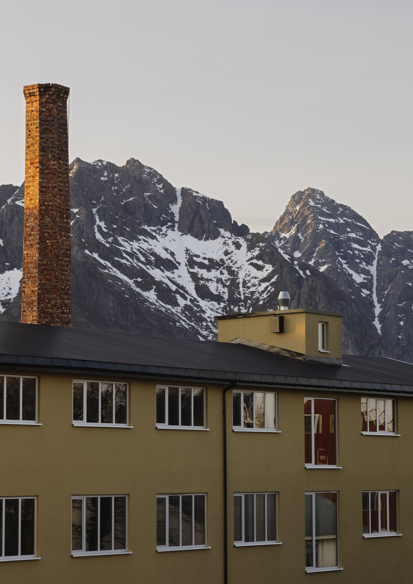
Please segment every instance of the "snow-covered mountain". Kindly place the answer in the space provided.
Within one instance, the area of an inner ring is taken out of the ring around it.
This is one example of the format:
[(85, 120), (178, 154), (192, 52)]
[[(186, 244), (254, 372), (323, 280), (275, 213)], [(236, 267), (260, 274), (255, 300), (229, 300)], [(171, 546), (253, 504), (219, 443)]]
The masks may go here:
[(382, 337), (381, 347), (386, 355), (405, 360), (413, 361), (412, 343), (413, 339), (413, 232), (393, 232), (381, 239), (366, 220), (349, 207), (339, 204), (321, 191), (309, 188), (293, 195), (286, 209), (268, 236), (277, 248), (310, 264), (332, 279), (344, 290), (349, 292), (355, 304), (363, 310)]
[[(276, 308), (279, 290), (289, 290), (293, 299), (292, 306), (333, 310), (344, 313), (344, 348), (346, 352), (373, 355), (389, 354), (402, 359), (399, 349), (383, 343), (384, 329), (391, 337), (393, 329), (385, 323), (408, 312), (407, 301), (398, 296), (401, 305), (396, 312), (391, 302), (388, 307), (382, 292), (382, 275), (393, 282), (394, 269), (401, 280), (403, 273), (413, 273), (413, 253), (396, 253), (399, 246), (405, 247), (406, 235), (393, 232), (381, 241), (365, 220), (348, 208), (337, 204), (322, 193), (311, 189), (295, 194), (271, 234), (251, 234), (247, 226), (237, 224), (221, 201), (209, 198), (189, 188), (175, 188), (155, 170), (131, 158), (122, 168), (104, 160), (89, 163), (76, 159), (70, 167), (72, 223), (72, 304), (73, 326), (130, 331), (193, 338), (214, 338), (216, 331), (214, 315)], [(20, 317), (20, 295), (18, 291), (21, 276), (24, 188), (7, 185), (0, 188), (0, 304), (1, 318), (17, 321)], [(382, 263), (393, 254), (389, 266)], [(391, 317), (383, 318), (386, 311), (391, 311)]]

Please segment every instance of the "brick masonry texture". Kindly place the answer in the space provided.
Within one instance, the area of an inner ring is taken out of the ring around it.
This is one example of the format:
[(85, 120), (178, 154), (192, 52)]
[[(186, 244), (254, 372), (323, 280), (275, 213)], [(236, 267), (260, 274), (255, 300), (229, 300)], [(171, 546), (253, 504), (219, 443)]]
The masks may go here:
[(71, 265), (70, 210), (67, 111), (67, 100), (70, 89), (56, 84), (37, 84), (24, 87), (24, 94), (26, 101), (26, 142), (24, 231), (23, 260), (22, 305), (21, 321), (26, 323), (68, 327), (71, 323)]

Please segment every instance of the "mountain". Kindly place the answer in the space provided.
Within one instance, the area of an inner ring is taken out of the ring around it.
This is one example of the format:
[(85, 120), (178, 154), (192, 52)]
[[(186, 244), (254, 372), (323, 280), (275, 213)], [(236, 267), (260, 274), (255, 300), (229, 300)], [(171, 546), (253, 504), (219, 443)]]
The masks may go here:
[(294, 194), (284, 212), (267, 236), (279, 250), (308, 263), (337, 283), (341, 289), (347, 290), (354, 302), (374, 325), (382, 339), (380, 343), (382, 354), (401, 360), (412, 361), (413, 323), (412, 309), (413, 295), (413, 232), (392, 232), (381, 239), (367, 221), (348, 206), (341, 205), (318, 190), (309, 188)]
[[(343, 312), (343, 343), (345, 352), (377, 356), (387, 354), (401, 359), (399, 348), (392, 345), (392, 340), (402, 331), (394, 325), (403, 317), (409, 323), (408, 305), (402, 303), (398, 311), (383, 291), (386, 285), (401, 287), (409, 272), (406, 261), (413, 268), (413, 251), (408, 255), (404, 248), (409, 235), (393, 232), (382, 241), (366, 221), (347, 207), (339, 205), (319, 191), (312, 189), (295, 194), (270, 234), (250, 233), (247, 226), (237, 224), (221, 201), (207, 197), (189, 188), (175, 188), (158, 172), (132, 158), (122, 167), (100, 160), (90, 164), (77, 158), (70, 166), (72, 229), (72, 326), (204, 339), (216, 337), (215, 315), (277, 308), (278, 291), (289, 290), (293, 306)], [(3, 241), (0, 251), (1, 319), (20, 320), (20, 301), (19, 284), (21, 279), (24, 187), (0, 186), (0, 235)], [(403, 246), (403, 254), (399, 253), (397, 246)], [(402, 302), (401, 290), (396, 297)]]

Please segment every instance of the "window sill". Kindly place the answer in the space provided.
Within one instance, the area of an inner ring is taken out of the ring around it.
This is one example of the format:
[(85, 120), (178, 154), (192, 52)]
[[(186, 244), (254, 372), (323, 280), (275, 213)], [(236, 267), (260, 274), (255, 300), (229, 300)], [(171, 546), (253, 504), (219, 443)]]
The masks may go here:
[(339, 470), (343, 468), (341, 466), (329, 465), (319, 465), (305, 464), (305, 468), (308, 469), (324, 469)]
[(73, 552), (72, 550), (71, 556), (75, 558), (76, 557), (84, 557), (103, 556), (124, 555), (129, 555), (133, 553), (132, 551), (119, 550), (115, 550), (113, 551), (107, 551), (85, 552)]
[(39, 560), (42, 558), (39, 556), (14, 556), (6, 557), (8, 556), (0, 558), (0, 562), (20, 561)]
[(330, 351), (322, 349), (318, 349), (319, 352), (322, 353), (326, 354), (330, 354)]
[(403, 535), (401, 533), (397, 533), (385, 532), (387, 533), (375, 534), (363, 534), (363, 538), (368, 538), (366, 539), (374, 538), (393, 537), (399, 537)]
[(272, 541), (268, 542), (238, 542), (234, 543), (234, 547), (238, 548), (239, 547), (250, 547), (263, 546), (267, 546), (282, 545), (282, 542), (275, 541)]
[(133, 427), (134, 426), (117, 424), (99, 423), (88, 423), (76, 422), (72, 422), (73, 427), (86, 427), (103, 428), (107, 428), (128, 429), (132, 429)]
[(270, 433), (272, 434), (277, 433), (281, 433), (281, 431), (280, 430), (266, 429), (243, 428), (233, 428), (233, 431), (236, 432), (255, 433)]
[(41, 426), (44, 424), (33, 421), (31, 421), (23, 420), (25, 421), (13, 420), (0, 420), (0, 425), (20, 425), (37, 426)]
[(322, 568), (307, 568), (305, 569), (306, 573), (329, 572), (332, 571), (339, 571), (343, 570), (343, 568), (337, 567), (324, 567)]
[(211, 549), (211, 546), (184, 546), (178, 547), (157, 547), (156, 551), (160, 553), (167, 552), (189, 551), (202, 550), (207, 550)]
[(362, 435), (375, 436), (381, 436), (400, 437), (401, 435), (402, 434), (398, 434), (389, 432), (374, 432), (362, 431), (361, 433)]
[(183, 430), (204, 431), (211, 431), (209, 430), (211, 429), (202, 427), (184, 426), (174, 426), (160, 425), (156, 424), (156, 429), (165, 430)]

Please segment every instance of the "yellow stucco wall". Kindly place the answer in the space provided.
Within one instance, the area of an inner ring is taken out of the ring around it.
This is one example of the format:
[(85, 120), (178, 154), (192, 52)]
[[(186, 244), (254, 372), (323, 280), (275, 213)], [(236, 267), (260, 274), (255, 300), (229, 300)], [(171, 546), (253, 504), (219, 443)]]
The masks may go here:
[[(72, 427), (72, 380), (76, 376), (42, 374), (39, 385), (39, 426), (0, 425), (2, 452), (0, 467), (0, 496), (38, 496), (37, 549), (41, 561), (0, 562), (0, 578), (3, 583), (60, 584), (131, 584), (138, 581), (147, 584), (223, 584), (223, 504), (222, 387), (210, 385), (207, 389), (207, 431), (159, 430), (155, 427), (155, 381), (130, 381), (130, 423), (134, 429)], [(278, 390), (278, 435), (232, 431), (232, 391), (227, 394), (228, 447), (229, 584), (273, 583), (294, 584), (311, 581), (355, 584), (368, 582), (410, 584), (413, 578), (413, 513), (411, 452), (413, 444), (413, 399), (398, 398), (398, 428), (402, 437), (362, 436), (360, 428), (360, 395)], [(128, 525), (128, 545), (132, 555), (71, 558), (71, 495), (127, 494), (129, 498)], [(163, 493), (207, 493), (207, 544), (212, 549), (156, 553), (156, 495)], [(315, 574), (305, 574), (304, 541), (304, 492), (329, 490), (339, 491), (339, 562), (344, 571)], [(317, 395), (338, 398), (338, 460), (341, 470), (304, 469), (303, 399)], [(278, 536), (283, 545), (235, 548), (233, 544), (233, 492), (275, 491), (279, 493)], [(399, 489), (400, 529), (402, 538), (362, 539), (362, 490)]]
[[(315, 312), (300, 310), (290, 310), (250, 315), (245, 315), (232, 318), (218, 319), (218, 341), (223, 342), (230, 342), (237, 338), (241, 338), (303, 354), (318, 357), (340, 359), (342, 355), (342, 317), (331, 313)], [(318, 340), (318, 322), (327, 322), (327, 345), (328, 353), (319, 351)], [(271, 333), (271, 320), (276, 314), (284, 317), (284, 333)]]

